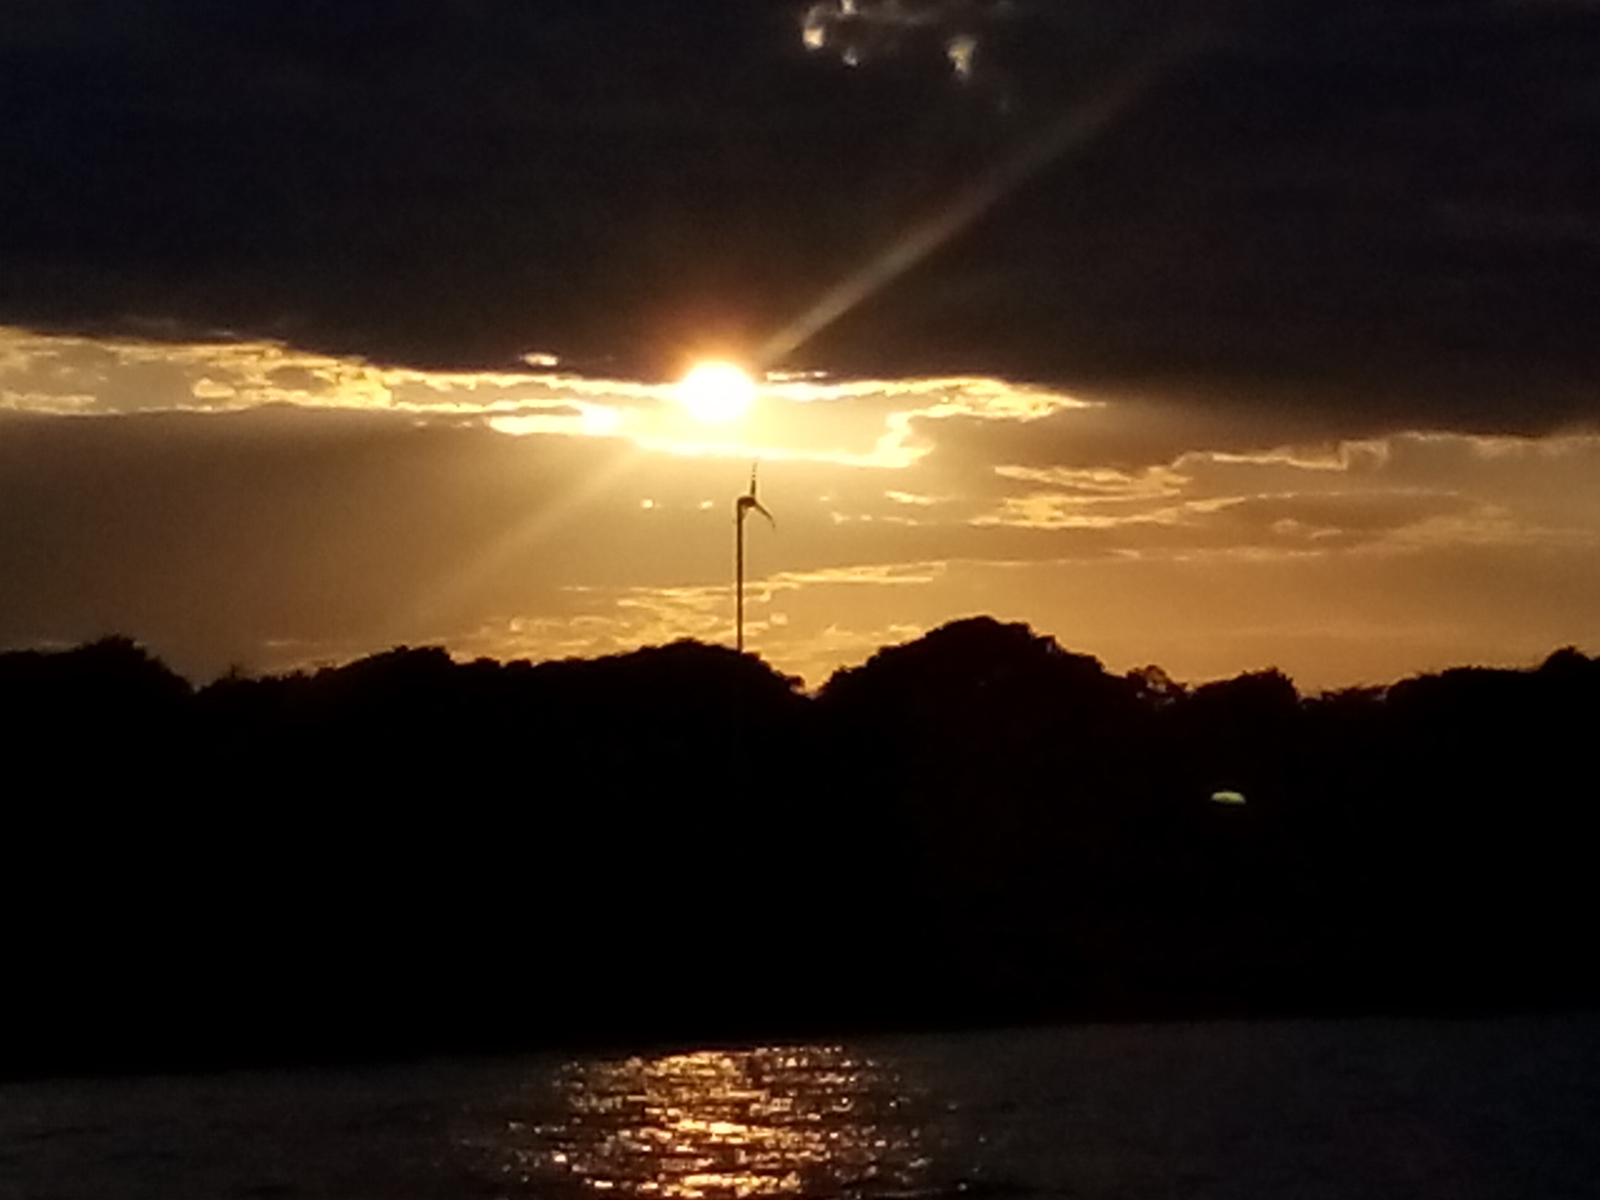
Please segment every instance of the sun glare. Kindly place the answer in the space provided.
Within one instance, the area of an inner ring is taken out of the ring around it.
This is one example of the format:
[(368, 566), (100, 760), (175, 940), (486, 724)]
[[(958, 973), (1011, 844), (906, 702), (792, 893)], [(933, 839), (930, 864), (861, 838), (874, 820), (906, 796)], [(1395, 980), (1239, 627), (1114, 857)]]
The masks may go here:
[(736, 420), (747, 412), (755, 397), (756, 385), (749, 375), (735, 364), (723, 361), (709, 361), (696, 364), (677, 385), (677, 398), (691, 416), (705, 423), (724, 423)]

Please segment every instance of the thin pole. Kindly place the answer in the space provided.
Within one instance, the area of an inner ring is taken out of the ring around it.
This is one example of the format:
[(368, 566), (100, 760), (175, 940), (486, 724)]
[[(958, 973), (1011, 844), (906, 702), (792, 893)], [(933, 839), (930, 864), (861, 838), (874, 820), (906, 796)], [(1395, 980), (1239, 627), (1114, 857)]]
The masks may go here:
[(735, 556), (736, 572), (736, 650), (742, 654), (744, 644), (744, 555), (743, 530), (746, 511), (744, 505), (736, 504), (736, 551)]

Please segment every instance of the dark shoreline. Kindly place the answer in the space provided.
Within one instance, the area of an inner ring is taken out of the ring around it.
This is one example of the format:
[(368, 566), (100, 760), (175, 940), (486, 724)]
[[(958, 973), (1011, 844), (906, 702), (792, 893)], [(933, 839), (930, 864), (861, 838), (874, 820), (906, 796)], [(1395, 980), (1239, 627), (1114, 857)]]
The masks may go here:
[(706, 1050), (734, 1050), (819, 1042), (859, 1042), (901, 1037), (951, 1037), (1049, 1029), (1303, 1022), (1367, 1022), (1470, 1023), (1600, 1017), (1600, 1000), (1580, 1003), (1550, 1003), (1496, 1008), (1470, 1006), (1418, 1008), (1377, 1005), (1337, 1009), (1276, 1009), (1251, 1011), (1081, 1012), (1024, 1020), (961, 1023), (875, 1024), (758, 1027), (741, 1030), (701, 1030), (690, 1032), (617, 1033), (582, 1037), (397, 1047), (365, 1053), (312, 1053), (303, 1055), (182, 1058), (166, 1061), (123, 1060), (83, 1063), (61, 1062), (29, 1068), (25, 1063), (0, 1072), (0, 1086), (50, 1081), (174, 1077), (205, 1077), (266, 1071), (378, 1070), (440, 1060), (469, 1062), (540, 1056), (599, 1058), (652, 1057)]
[(1465, 668), (1378, 687), (1304, 698), (1276, 671), (1186, 689), (1154, 668), (1118, 677), (1022, 627), (976, 618), (887, 650), (808, 697), (752, 656), (688, 642), (590, 662), (454, 664), (442, 650), (397, 650), (309, 676), (224, 679), (197, 691), (128, 642), (113, 640), (58, 654), (0, 653), (0, 719), (9, 733), (4, 898), (11, 913), (0, 1078), (389, 1060), (442, 1053), (490, 1053), (1101, 1021), (1592, 1011), (1600, 998), (1582, 963), (1600, 898), (1586, 859), (1593, 771), (1584, 747), (1600, 720), (1600, 662), (1566, 649), (1527, 672)]

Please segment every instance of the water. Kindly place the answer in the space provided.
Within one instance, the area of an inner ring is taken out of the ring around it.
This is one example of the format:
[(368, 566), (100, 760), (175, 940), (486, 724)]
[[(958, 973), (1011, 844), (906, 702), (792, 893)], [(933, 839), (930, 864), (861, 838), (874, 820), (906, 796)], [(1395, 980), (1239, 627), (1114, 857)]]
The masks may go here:
[(1310, 1021), (1076, 1028), (616, 1057), (443, 1061), (377, 1069), (244, 1072), (212, 1077), (16, 1083), (0, 1086), (0, 1195), (7, 1200), (231, 1200), (436, 1200), (734, 1200), (748, 1196), (824, 1200), (1224, 1199), (1593, 1198), (1600, 1187), (1600, 1017), (1477, 1021)]

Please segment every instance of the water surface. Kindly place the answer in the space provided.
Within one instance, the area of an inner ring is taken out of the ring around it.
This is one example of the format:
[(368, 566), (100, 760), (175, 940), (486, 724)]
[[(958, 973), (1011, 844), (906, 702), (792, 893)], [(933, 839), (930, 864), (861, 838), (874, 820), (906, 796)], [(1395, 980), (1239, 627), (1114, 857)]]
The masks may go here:
[(211, 1077), (37, 1082), (0, 1085), (0, 1197), (21, 1200), (299, 1198), (631, 1200), (734, 1200), (744, 1197), (892, 1200), (1227, 1197), (1319, 1200), (1470, 1197), (1593, 1198), (1600, 1172), (1600, 1017), (1471, 1021), (1300, 1021), (1074, 1028), (617, 1056), (431, 1062), (378, 1069), (244, 1072)]

